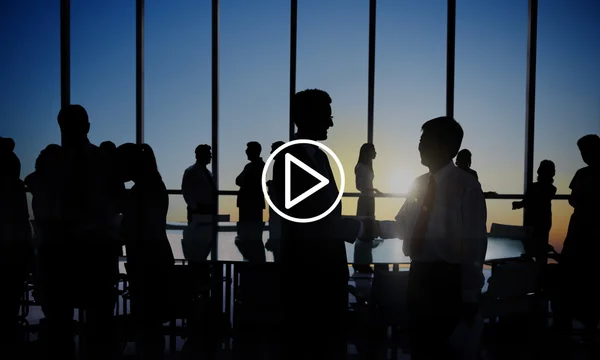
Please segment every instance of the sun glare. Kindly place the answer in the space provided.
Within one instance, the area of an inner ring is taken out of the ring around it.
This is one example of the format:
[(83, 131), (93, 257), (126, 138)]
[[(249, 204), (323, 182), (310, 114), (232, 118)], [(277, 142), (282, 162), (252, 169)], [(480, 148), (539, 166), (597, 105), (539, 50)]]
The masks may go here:
[(401, 193), (403, 194), (408, 193), (415, 178), (409, 171), (398, 170), (387, 176), (386, 187), (379, 189), (383, 192), (394, 193)]

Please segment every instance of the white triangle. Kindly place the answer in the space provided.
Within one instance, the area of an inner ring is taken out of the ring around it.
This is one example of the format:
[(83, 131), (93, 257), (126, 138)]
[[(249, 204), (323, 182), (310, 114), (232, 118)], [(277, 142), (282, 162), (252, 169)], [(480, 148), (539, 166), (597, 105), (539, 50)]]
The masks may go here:
[[(285, 153), (285, 165), (284, 169), (285, 173), (284, 180), (285, 183), (284, 196), (285, 209), (290, 209), (316, 192), (329, 184), (329, 179), (310, 167), (289, 153)], [(292, 162), (305, 171), (317, 179), (319, 183), (292, 200), (291, 197), (291, 164)]]

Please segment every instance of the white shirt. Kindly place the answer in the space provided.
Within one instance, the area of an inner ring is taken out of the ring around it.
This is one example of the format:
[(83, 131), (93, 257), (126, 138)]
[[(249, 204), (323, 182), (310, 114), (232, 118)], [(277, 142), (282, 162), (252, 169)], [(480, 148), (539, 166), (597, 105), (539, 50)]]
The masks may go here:
[(374, 173), (373, 170), (364, 164), (358, 163), (355, 168), (355, 178), (356, 186), (357, 190), (361, 191), (361, 192), (374, 189), (373, 188)]
[(183, 197), (190, 209), (195, 209), (198, 203), (199, 204), (209, 205), (213, 203), (213, 182), (207, 176), (212, 176), (211, 172), (204, 166), (198, 164), (194, 164), (185, 170), (182, 181), (182, 189)]
[(403, 239), (403, 251), (406, 256), (410, 256), (412, 261), (429, 262), (441, 261), (462, 265), (463, 301), (475, 302), (484, 284), (483, 265), (487, 249), (487, 232), (486, 228), (487, 214), (485, 198), (480, 185), (476, 178), (450, 163), (434, 174), (433, 179), (436, 183), (435, 201), (430, 217), (425, 239), (424, 249), (417, 257), (410, 254), (412, 232), (420, 211), (430, 174), (426, 174), (416, 179), (411, 192), (396, 217), (396, 221), (379, 221), (380, 232), (382, 238), (398, 238)]

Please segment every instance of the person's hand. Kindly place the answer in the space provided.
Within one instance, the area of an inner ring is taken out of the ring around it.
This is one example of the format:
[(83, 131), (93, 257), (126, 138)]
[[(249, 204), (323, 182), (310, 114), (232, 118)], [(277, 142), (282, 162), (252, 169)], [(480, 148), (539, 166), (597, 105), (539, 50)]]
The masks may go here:
[(478, 303), (474, 302), (463, 302), (461, 306), (461, 316), (464, 321), (469, 325), (473, 325), (475, 321), (476, 316), (478, 312)]
[(520, 201), (516, 201), (512, 202), (512, 209), (514, 210), (521, 209), (522, 207), (522, 205)]
[(380, 196), (384, 195), (382, 192), (377, 189), (373, 189), (374, 193), (376, 196)]

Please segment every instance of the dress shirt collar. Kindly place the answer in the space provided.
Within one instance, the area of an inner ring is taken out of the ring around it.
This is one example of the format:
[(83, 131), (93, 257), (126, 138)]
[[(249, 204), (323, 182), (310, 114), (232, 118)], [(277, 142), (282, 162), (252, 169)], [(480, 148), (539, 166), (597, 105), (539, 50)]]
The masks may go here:
[(440, 184), (448, 175), (453, 169), (456, 166), (451, 162), (448, 163), (448, 164), (433, 174), (431, 172), (428, 174), (433, 175), (433, 176), (436, 182), (436, 183)]

